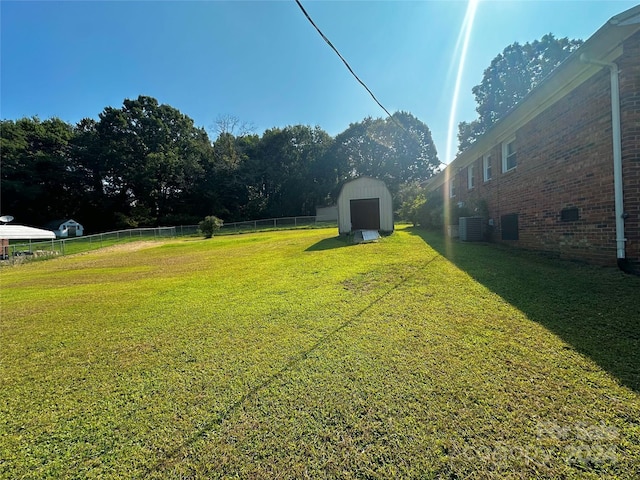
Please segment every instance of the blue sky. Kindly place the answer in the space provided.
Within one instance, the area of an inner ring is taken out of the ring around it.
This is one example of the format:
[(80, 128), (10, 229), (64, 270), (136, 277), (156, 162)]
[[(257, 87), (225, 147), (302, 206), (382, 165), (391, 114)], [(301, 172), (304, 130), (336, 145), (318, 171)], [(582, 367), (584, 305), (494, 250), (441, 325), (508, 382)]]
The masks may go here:
[[(298, 124), (318, 125), (334, 136), (367, 116), (380, 117), (385, 115), (303, 16), (295, 1), (191, 1), (108, 1), (41, 2), (1, 0), (0, 4), (1, 26), (0, 118), (11, 119), (36, 115), (43, 119), (55, 116), (73, 124), (84, 117), (96, 118), (106, 106), (120, 107), (124, 99), (148, 94), (192, 117), (197, 125), (210, 130), (220, 115), (233, 115), (254, 125), (259, 135), (267, 128)], [(467, 7), (467, 1), (301, 1), (309, 14), (387, 109), (409, 111), (430, 127), (441, 160), (446, 161), (447, 131), (459, 58), (456, 47)], [(479, 1), (462, 78), (454, 123), (475, 118), (475, 102), (470, 89), (481, 81), (483, 71), (500, 51), (510, 43), (532, 41), (551, 31), (555, 36), (587, 39), (611, 17), (638, 4), (634, 1), (613, 0), (537, 1)]]

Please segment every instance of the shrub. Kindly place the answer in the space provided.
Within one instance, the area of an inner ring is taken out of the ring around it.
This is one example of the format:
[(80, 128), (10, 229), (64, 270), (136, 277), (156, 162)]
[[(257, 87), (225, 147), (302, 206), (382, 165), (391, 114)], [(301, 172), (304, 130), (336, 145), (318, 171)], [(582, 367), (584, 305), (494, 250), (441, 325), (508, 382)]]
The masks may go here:
[(407, 190), (401, 206), (398, 213), (402, 220), (411, 222), (415, 226), (419, 226), (425, 229), (442, 231), (448, 225), (458, 225), (460, 217), (466, 217), (476, 214), (488, 219), (488, 207), (486, 201), (479, 200), (475, 209), (464, 205), (460, 206), (456, 201), (445, 201), (441, 193), (437, 192), (428, 192), (423, 189)]
[(208, 216), (199, 223), (199, 228), (201, 232), (205, 238), (211, 238), (214, 234), (214, 232), (220, 229), (223, 224), (222, 220), (215, 216)]
[(401, 207), (398, 213), (401, 219), (410, 222), (415, 226), (421, 223), (419, 219), (420, 213), (424, 206), (426, 202), (426, 198), (423, 194), (419, 194), (413, 198), (407, 200), (403, 202)]
[(423, 200), (418, 206), (416, 213), (416, 221), (422, 228), (429, 229), (442, 230), (445, 220), (444, 210), (445, 206), (441, 195), (434, 192), (424, 194)]

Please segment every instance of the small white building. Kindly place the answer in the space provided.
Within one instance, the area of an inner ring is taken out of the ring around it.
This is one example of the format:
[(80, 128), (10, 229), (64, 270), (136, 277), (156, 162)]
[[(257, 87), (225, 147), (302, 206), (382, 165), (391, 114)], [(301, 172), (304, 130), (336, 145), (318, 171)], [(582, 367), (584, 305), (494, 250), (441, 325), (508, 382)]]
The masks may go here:
[(57, 238), (71, 238), (76, 237), (83, 236), (84, 232), (83, 226), (74, 220), (72, 219), (64, 219), (51, 222), (45, 227), (54, 232)]
[(369, 177), (361, 177), (344, 184), (339, 194), (337, 203), (339, 234), (347, 234), (357, 230), (373, 230), (390, 233), (394, 231), (393, 204), (391, 194), (383, 181)]
[(338, 213), (337, 206), (333, 205), (335, 206), (316, 207), (316, 215), (315, 222), (328, 222), (337, 221), (338, 217)]
[[(55, 234), (49, 230), (45, 230), (27, 226), (19, 225), (12, 225), (0, 224), (0, 259), (4, 260), (9, 257), (9, 240), (28, 240), (30, 244), (32, 240), (51, 240), (55, 239)], [(28, 250), (32, 250), (30, 246)]]

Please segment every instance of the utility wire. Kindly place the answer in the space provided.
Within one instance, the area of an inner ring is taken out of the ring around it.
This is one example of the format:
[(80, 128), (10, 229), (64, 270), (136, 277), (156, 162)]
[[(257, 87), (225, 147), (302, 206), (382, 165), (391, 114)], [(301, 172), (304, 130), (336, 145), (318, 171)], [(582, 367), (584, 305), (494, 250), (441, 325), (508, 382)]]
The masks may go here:
[[(331, 42), (322, 32), (319, 28), (314, 22), (310, 16), (304, 8), (299, 0), (295, 0), (297, 4), (301, 10), (308, 20), (317, 31), (324, 40), (333, 50), (343, 62), (349, 71), (355, 78), (366, 90), (377, 104), (381, 107), (388, 116), (397, 122), (397, 119), (391, 115), (387, 109), (381, 104), (373, 93), (368, 87), (358, 76), (353, 70), (347, 61), (343, 57), (337, 49)], [(404, 128), (401, 124), (399, 125)]]
[(300, 9), (311, 24), (317, 31), (322, 38), (340, 58), (349, 71), (354, 77), (366, 90), (377, 104), (387, 115), (391, 120), (409, 135), (409, 138), (413, 139), (419, 146), (420, 142), (415, 132), (411, 132), (408, 128), (406, 128), (400, 120), (394, 116), (385, 108), (368, 87), (358, 76), (354, 71), (349, 64), (332, 43), (323, 33), (304, 8), (299, 0), (295, 0)]

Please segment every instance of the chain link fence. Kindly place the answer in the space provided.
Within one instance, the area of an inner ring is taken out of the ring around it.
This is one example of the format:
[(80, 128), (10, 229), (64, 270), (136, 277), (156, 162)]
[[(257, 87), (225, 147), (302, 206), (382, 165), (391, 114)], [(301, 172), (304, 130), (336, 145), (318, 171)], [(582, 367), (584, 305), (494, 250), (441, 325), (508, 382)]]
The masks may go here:
[[(246, 233), (282, 229), (307, 228), (313, 227), (318, 228), (337, 226), (337, 221), (321, 222), (316, 221), (316, 216), (297, 216), (295, 217), (284, 217), (246, 221), (225, 223), (215, 234), (220, 235), (240, 233)], [(179, 236), (184, 235), (199, 235), (198, 225), (190, 225), (188, 226), (181, 226), (175, 227)]]
[(71, 238), (61, 238), (53, 240), (39, 241), (12, 241), (2, 254), (3, 261), (11, 263), (18, 263), (29, 260), (79, 253), (126, 242), (145, 240), (155, 240), (176, 237), (176, 227), (159, 227), (157, 228), (140, 228), (116, 231)]
[(286, 217), (267, 219), (240, 222), (226, 223), (220, 228), (220, 233), (233, 233), (246, 232), (261, 231), (273, 229), (282, 229), (303, 227), (307, 227), (315, 225), (315, 216), (303, 216), (299, 217)]
[[(39, 241), (12, 241), (6, 249), (0, 256), (0, 260), (6, 264), (20, 263), (29, 260), (33, 260), (85, 252), (127, 242), (146, 240), (156, 240), (182, 236), (195, 236), (200, 234), (198, 225), (182, 225), (173, 227), (141, 228), (130, 229), (71, 238), (61, 238), (53, 240)], [(281, 229), (304, 228), (315, 227), (319, 228), (336, 226), (338, 222), (316, 222), (316, 216), (301, 216), (297, 217), (286, 217), (239, 222), (225, 223), (217, 233), (223, 235), (228, 234), (245, 233)]]

